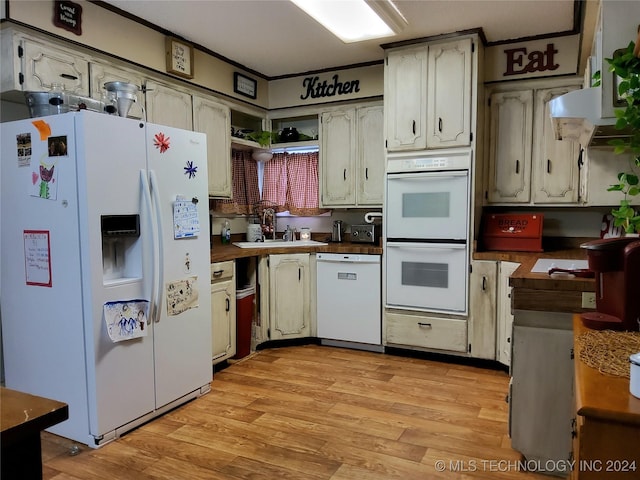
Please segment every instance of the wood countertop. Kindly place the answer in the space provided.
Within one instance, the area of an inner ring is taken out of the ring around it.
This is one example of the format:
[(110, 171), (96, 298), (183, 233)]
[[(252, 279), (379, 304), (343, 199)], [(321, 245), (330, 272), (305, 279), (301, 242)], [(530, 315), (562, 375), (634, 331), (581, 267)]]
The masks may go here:
[[(275, 254), (316, 253), (320, 252), (331, 253), (360, 254), (382, 255), (383, 249), (380, 244), (375, 245), (373, 244), (345, 242), (337, 243), (328, 242), (328, 245), (316, 246), (254, 248), (241, 248), (232, 244), (224, 245), (214, 241), (214, 245), (212, 246), (210, 259), (212, 264), (213, 263), (241, 258)], [(319, 237), (314, 235), (312, 240), (323, 241), (328, 241), (323, 237)], [(241, 237), (237, 239), (232, 238), (232, 242), (237, 241), (242, 241)]]
[(545, 258), (587, 260), (586, 250), (579, 247), (580, 244), (593, 239), (589, 238), (576, 238), (574, 239), (557, 239), (546, 244), (544, 252), (516, 252), (496, 251), (474, 252), (473, 258), (477, 260), (490, 260), (515, 262), (521, 264), (509, 278), (509, 284), (512, 288), (511, 301), (513, 310), (553, 311), (555, 312), (578, 313), (595, 310), (592, 308), (582, 308), (582, 292), (595, 292), (595, 278), (553, 278), (545, 273), (532, 273), (531, 271), (538, 259)]
[(575, 362), (575, 398), (578, 415), (619, 423), (631, 424), (640, 429), (640, 399), (632, 395), (629, 390), (629, 379), (625, 377), (616, 377), (603, 374), (579, 360), (577, 353), (578, 349), (575, 338), (579, 335), (590, 330), (583, 325), (579, 315), (574, 315), (573, 319)]

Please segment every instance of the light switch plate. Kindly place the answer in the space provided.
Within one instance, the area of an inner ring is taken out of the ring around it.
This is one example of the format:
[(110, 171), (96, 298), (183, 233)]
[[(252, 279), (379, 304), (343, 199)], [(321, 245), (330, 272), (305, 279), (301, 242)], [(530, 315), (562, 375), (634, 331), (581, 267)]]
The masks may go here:
[(581, 307), (587, 309), (587, 308), (591, 309), (595, 309), (596, 307), (596, 297), (594, 292), (582, 292)]

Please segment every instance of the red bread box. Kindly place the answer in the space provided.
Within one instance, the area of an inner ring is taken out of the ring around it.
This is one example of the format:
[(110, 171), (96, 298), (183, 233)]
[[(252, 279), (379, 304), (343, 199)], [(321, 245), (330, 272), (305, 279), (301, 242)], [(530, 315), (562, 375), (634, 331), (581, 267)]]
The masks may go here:
[(542, 252), (542, 242), (543, 214), (537, 213), (532, 214), (485, 214), (483, 218), (483, 239), (485, 250), (512, 251)]

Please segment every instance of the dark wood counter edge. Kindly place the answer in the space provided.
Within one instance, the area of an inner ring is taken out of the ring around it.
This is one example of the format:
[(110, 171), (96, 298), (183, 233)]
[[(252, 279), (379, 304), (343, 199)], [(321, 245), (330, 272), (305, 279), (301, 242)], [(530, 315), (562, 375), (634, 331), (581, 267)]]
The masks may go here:
[(383, 250), (381, 246), (376, 246), (368, 244), (357, 244), (344, 242), (342, 243), (328, 243), (328, 245), (310, 247), (308, 246), (294, 247), (270, 248), (241, 248), (232, 244), (228, 245), (214, 244), (211, 250), (210, 261), (213, 263), (241, 258), (259, 256), (273, 254), (316, 253), (320, 252), (354, 254), (361, 254), (382, 255)]
[[(4, 387), (0, 387), (1, 413), (1, 440), (3, 446), (8, 446), (32, 434), (43, 430), (69, 418), (68, 404), (62, 402), (21, 392)], [(28, 419), (23, 418), (28, 414)]]
[(629, 390), (629, 378), (623, 377), (607, 376), (588, 366), (578, 358), (576, 338), (580, 334), (591, 330), (583, 325), (579, 315), (574, 315), (573, 319), (574, 339), (574, 350), (576, 354), (574, 361), (575, 375), (575, 398), (578, 415), (619, 423), (635, 425), (640, 428), (640, 399), (633, 396)]

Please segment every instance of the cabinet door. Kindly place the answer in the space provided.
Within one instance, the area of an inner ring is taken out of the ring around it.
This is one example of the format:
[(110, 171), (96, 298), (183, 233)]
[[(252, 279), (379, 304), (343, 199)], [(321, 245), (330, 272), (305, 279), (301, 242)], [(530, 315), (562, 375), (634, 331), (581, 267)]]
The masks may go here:
[(490, 107), (490, 137), (488, 194), (487, 198), (489, 202), (527, 203), (530, 199), (530, 184), (533, 102), (533, 94), (532, 90), (497, 93), (491, 94)]
[(430, 45), (428, 52), (427, 103), (427, 148), (437, 148), (455, 147), (470, 145), (471, 139), (472, 50), (472, 39), (463, 39), (457, 41)]
[(381, 206), (383, 201), (384, 175), (385, 154), (384, 145), (384, 119), (382, 106), (373, 106), (358, 109), (358, 192), (357, 201), (358, 205)]
[(422, 46), (389, 52), (386, 59), (384, 74), (384, 98), (386, 141), (387, 151), (416, 150), (426, 148), (426, 108), (427, 46)]
[(194, 130), (205, 133), (207, 137), (208, 176), (209, 196), (220, 198), (232, 198), (231, 160), (231, 149), (229, 133), (231, 128), (230, 109), (226, 106), (198, 96), (193, 96), (193, 107)]
[(211, 310), (212, 332), (212, 347), (213, 355), (212, 359), (214, 364), (231, 357), (236, 354), (236, 328), (235, 287), (234, 280), (223, 282), (215, 283), (211, 285)]
[[(134, 71), (99, 62), (90, 62), (90, 94), (93, 99), (101, 99), (104, 89), (105, 83), (115, 81), (133, 84), (141, 88), (144, 81), (143, 76)], [(137, 96), (137, 100), (131, 107), (127, 117), (142, 119), (144, 116), (142, 105), (144, 97), (141, 89)]]
[(320, 153), (321, 157), (321, 201), (323, 206), (355, 206), (356, 200), (355, 160), (356, 156), (356, 108), (328, 112), (324, 112), (321, 117), (322, 141)]
[(549, 103), (552, 99), (576, 89), (579, 87), (564, 87), (551, 89), (537, 90), (534, 108), (535, 112), (533, 154), (532, 162), (533, 174), (533, 199), (535, 203), (574, 203), (578, 201), (579, 185), (579, 173), (578, 160), (580, 145), (576, 142), (564, 140), (560, 141), (555, 139), (550, 119)]
[(512, 331), (513, 319), (511, 308), (511, 293), (512, 287), (509, 286), (509, 278), (521, 264), (512, 262), (500, 262), (499, 265), (497, 299), (497, 340), (496, 359), (503, 364), (509, 366), (511, 362)]
[(469, 328), (470, 355), (475, 358), (480, 358), (494, 360), (496, 355), (496, 330), (497, 268), (497, 263), (493, 261), (475, 261), (471, 263), (472, 269), (470, 277), (470, 305)]
[(24, 76), (23, 91), (35, 91), (50, 90), (53, 83), (60, 83), (64, 84), (66, 92), (85, 96), (89, 96), (89, 69), (87, 59), (62, 48), (50, 45), (42, 44), (28, 39), (24, 39), (20, 42), (23, 49), (23, 72)]
[(309, 336), (311, 331), (310, 320), (310, 265), (309, 254), (293, 254), (289, 255), (269, 255), (269, 290), (270, 332), (272, 340), (278, 339), (297, 338)]
[(192, 99), (190, 94), (180, 91), (168, 86), (149, 81), (146, 84), (145, 92), (147, 115), (148, 121), (157, 124), (188, 130), (192, 130), (193, 126), (192, 109)]

